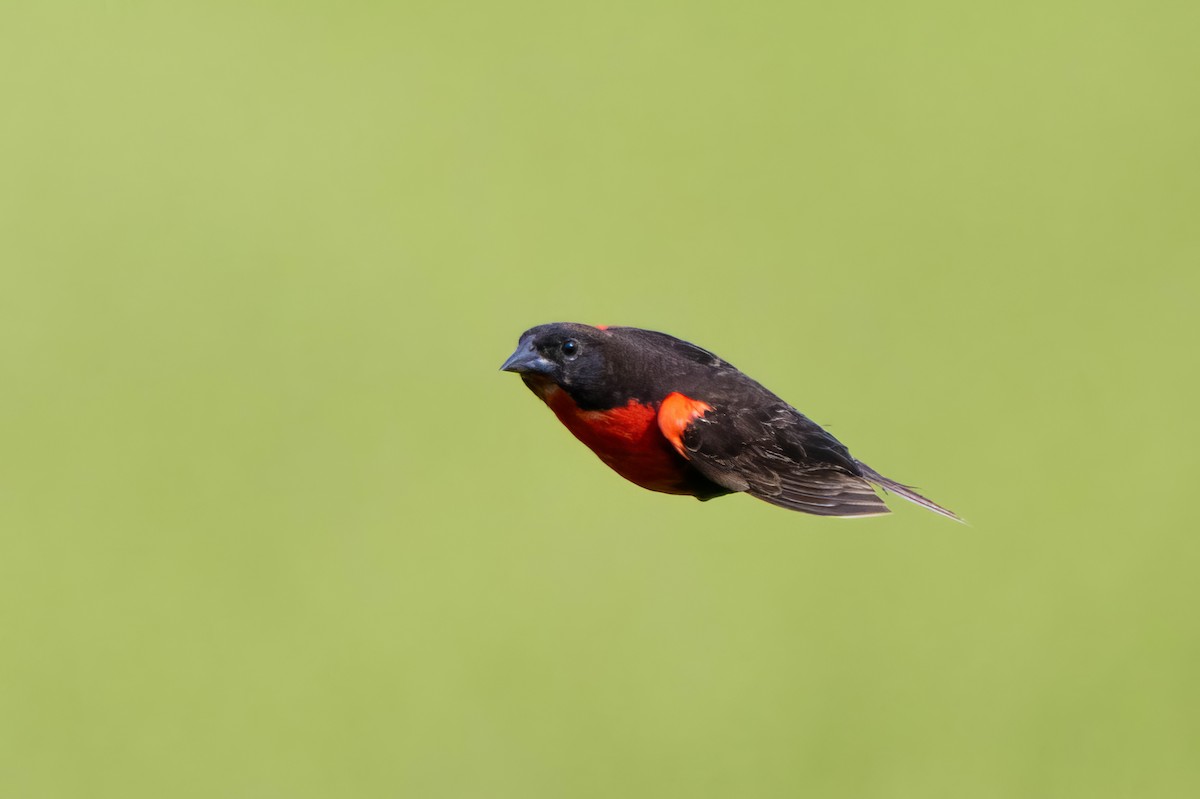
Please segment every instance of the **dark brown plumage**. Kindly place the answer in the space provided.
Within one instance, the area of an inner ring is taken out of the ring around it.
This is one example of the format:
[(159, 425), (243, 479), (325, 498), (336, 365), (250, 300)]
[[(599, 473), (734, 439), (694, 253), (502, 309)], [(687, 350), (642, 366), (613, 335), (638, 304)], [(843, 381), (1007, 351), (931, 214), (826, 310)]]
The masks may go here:
[(522, 335), (518, 348), (501, 368), (521, 374), (528, 387), (546, 402), (564, 424), (611, 468), (638, 485), (660, 492), (691, 495), (703, 500), (741, 491), (778, 506), (823, 516), (870, 516), (889, 512), (873, 485), (955, 520), (957, 515), (856, 460), (841, 442), (761, 385), (709, 351), (662, 333), (627, 327), (595, 327), (567, 322), (536, 326)]

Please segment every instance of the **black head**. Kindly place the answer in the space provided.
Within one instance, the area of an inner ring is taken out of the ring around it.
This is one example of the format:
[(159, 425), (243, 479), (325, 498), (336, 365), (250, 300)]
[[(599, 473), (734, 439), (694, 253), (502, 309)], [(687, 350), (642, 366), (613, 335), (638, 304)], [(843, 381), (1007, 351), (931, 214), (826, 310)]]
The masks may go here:
[(604, 330), (586, 325), (570, 323), (551, 323), (532, 328), (521, 336), (517, 349), (502, 366), (502, 370), (520, 374), (532, 387), (538, 384), (553, 384), (566, 389), (573, 387), (590, 386), (600, 382), (608, 371), (608, 350), (612, 344), (612, 336)]
[(521, 375), (531, 389), (545, 399), (551, 386), (561, 387), (585, 410), (609, 408), (625, 405), (631, 400), (658, 402), (671, 391), (685, 389), (701, 382), (711, 382), (714, 372), (729, 368), (725, 362), (701, 348), (662, 333), (629, 327), (600, 328), (576, 323), (551, 323), (532, 328), (522, 335), (517, 349), (501, 368)]

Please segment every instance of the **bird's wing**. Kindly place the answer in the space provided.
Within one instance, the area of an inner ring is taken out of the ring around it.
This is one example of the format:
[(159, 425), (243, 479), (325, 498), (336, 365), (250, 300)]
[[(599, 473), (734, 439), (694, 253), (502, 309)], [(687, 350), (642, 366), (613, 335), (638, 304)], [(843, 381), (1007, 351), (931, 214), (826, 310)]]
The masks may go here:
[(889, 513), (888, 508), (859, 472), (858, 465), (839, 441), (783, 401), (744, 409), (708, 405), (674, 393), (661, 404), (658, 418), (660, 429), (677, 450), (707, 478), (733, 491), (741, 491), (781, 507), (823, 516), (868, 516)]

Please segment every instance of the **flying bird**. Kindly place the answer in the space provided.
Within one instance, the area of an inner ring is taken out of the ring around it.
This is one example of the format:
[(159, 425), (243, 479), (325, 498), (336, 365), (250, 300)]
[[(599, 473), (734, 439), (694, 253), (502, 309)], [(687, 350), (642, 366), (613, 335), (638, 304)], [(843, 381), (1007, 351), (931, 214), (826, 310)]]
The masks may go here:
[(841, 442), (766, 388), (711, 352), (666, 334), (637, 328), (554, 323), (528, 329), (501, 369), (519, 374), (532, 392), (544, 401), (571, 433), (621, 476), (645, 489), (669, 494), (690, 495), (702, 500), (742, 492), (780, 507), (823, 516), (863, 517), (889, 513), (888, 507), (874, 489), (874, 485), (951, 519), (959, 518), (952, 512), (853, 458)]

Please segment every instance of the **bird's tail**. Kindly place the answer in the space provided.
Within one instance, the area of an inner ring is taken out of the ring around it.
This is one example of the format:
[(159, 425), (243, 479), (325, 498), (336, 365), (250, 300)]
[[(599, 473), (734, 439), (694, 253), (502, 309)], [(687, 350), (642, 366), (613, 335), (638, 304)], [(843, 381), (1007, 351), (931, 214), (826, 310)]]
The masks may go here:
[(920, 494), (912, 488), (885, 477), (870, 467), (860, 461), (856, 461), (862, 472), (862, 477), (886, 491), (894, 493), (909, 501), (935, 512), (960, 522), (965, 523), (961, 518), (951, 511), (937, 504)]

